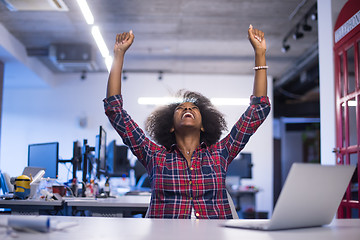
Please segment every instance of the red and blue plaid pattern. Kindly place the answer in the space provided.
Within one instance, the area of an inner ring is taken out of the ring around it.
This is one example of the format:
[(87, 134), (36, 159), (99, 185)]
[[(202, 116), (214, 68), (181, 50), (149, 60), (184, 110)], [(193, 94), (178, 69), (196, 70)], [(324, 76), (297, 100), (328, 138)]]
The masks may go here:
[(213, 145), (209, 146), (202, 142), (193, 154), (191, 166), (189, 166), (186, 160), (175, 144), (169, 150), (152, 142), (131, 118), (123, 108), (123, 101), (121, 95), (116, 95), (104, 100), (105, 112), (114, 128), (119, 134), (124, 142), (143, 165), (144, 165), (148, 172), (152, 190), (150, 206), (149, 217), (156, 218), (181, 218), (190, 219), (192, 207), (197, 218), (204, 219), (231, 219), (232, 215), (227, 197), (225, 182), (227, 167), (243, 148), (251, 136), (266, 118), (270, 111), (270, 105), (268, 97), (251, 97), (251, 104), (225, 138)]

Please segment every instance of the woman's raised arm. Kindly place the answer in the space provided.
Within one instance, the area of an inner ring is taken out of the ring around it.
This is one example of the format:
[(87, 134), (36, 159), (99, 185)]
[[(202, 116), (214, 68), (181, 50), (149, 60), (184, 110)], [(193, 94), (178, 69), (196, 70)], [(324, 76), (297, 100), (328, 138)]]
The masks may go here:
[(116, 35), (116, 39), (114, 47), (114, 58), (110, 73), (109, 75), (107, 89), (107, 98), (114, 95), (120, 95), (121, 93), (121, 82), (124, 59), (125, 52), (126, 52), (133, 42), (134, 38), (134, 34), (131, 30), (128, 32), (126, 32), (119, 34)]
[(255, 54), (255, 68), (254, 66), (255, 73), (253, 91), (253, 95), (257, 97), (266, 96), (267, 94), (267, 70), (265, 54), (266, 52), (266, 43), (263, 32), (257, 29), (254, 29), (252, 25), (251, 24), (248, 30), (248, 37), (250, 42), (253, 47)]

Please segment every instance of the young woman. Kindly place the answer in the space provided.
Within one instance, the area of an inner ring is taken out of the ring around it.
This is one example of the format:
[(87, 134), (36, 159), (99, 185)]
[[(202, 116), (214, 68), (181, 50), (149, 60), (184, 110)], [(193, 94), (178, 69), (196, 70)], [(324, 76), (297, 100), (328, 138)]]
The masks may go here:
[(244, 147), (250, 137), (264, 121), (270, 110), (269, 100), (267, 96), (267, 69), (265, 56), (266, 44), (263, 32), (254, 28), (250, 25), (248, 32), (248, 37), (255, 53), (255, 72), (253, 94), (250, 98), (251, 104), (233, 127), (228, 135), (219, 141), (222, 131), (226, 129), (225, 121), (221, 113), (216, 110), (207, 98), (197, 92), (186, 92), (182, 94), (183, 102), (168, 105), (152, 113), (146, 123), (146, 128), (154, 141), (150, 140), (124, 109), (121, 93), (121, 76), (125, 52), (133, 44), (134, 36), (132, 31), (116, 35), (114, 50), (114, 60), (108, 81), (107, 97), (104, 101), (105, 112), (113, 126), (125, 143), (147, 170), (152, 190), (149, 211), (149, 217), (156, 218), (176, 218), (227, 219), (232, 218), (231, 210), (227, 196), (225, 182), (226, 172), (230, 163)]

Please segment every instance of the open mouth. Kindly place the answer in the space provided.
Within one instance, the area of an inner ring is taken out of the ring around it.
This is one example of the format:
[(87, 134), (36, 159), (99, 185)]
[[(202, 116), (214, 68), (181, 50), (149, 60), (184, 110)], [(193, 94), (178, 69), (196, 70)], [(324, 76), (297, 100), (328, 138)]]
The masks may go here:
[(190, 118), (194, 119), (195, 118), (193, 114), (189, 112), (186, 112), (182, 117), (182, 119), (186, 118)]

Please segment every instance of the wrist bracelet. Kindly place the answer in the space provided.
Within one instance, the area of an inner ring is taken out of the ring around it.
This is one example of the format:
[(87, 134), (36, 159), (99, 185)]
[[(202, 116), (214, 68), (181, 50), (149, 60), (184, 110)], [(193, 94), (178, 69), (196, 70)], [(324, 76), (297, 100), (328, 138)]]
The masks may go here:
[(268, 69), (268, 66), (257, 66), (253, 67), (253, 70)]

